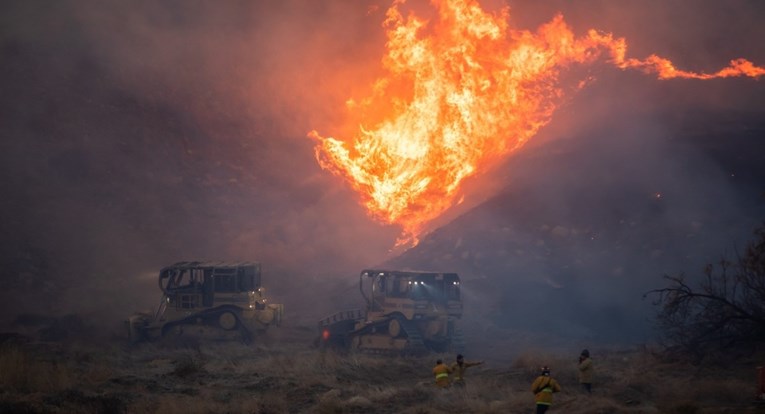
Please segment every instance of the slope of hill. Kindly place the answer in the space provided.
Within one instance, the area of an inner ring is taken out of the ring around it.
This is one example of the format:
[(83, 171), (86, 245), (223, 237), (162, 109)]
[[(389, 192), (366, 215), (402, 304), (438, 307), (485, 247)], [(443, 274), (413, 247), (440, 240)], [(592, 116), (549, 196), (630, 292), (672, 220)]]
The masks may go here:
[(389, 266), (458, 270), (466, 281), (463, 287), (473, 338), (486, 338), (486, 332), (532, 332), (581, 341), (641, 342), (651, 340), (651, 302), (642, 298), (643, 293), (662, 284), (662, 275), (686, 273), (691, 277), (699, 275), (703, 265), (733, 254), (746, 243), (765, 212), (765, 152), (762, 148), (765, 126), (760, 114), (747, 112), (710, 113), (690, 110), (663, 115), (662, 128), (647, 127), (647, 118), (639, 115), (630, 119), (600, 123), (569, 139), (553, 141), (518, 155), (498, 176), (507, 178), (505, 190), (428, 235), (416, 247), (389, 262)]

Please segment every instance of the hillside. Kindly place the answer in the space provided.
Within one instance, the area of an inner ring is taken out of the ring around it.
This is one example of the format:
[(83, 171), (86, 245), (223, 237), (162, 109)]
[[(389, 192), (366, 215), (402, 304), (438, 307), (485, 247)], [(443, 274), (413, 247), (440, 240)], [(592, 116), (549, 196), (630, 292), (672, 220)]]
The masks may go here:
[(533, 332), (587, 342), (597, 341), (639, 343), (652, 339), (652, 305), (641, 296), (648, 290), (662, 285), (663, 276), (685, 273), (692, 278), (700, 275), (704, 265), (732, 255), (748, 241), (765, 213), (765, 171), (765, 153), (761, 146), (765, 125), (758, 113), (738, 112), (712, 114), (691, 110), (664, 115), (661, 133), (645, 128), (646, 116), (589, 126), (587, 132), (532, 149), (516, 157), (496, 175), (507, 180), (503, 191), (431, 233), (417, 246), (386, 264), (395, 267), (459, 270), (465, 282), (463, 287), (474, 337), (486, 338), (485, 333), (499, 330)]

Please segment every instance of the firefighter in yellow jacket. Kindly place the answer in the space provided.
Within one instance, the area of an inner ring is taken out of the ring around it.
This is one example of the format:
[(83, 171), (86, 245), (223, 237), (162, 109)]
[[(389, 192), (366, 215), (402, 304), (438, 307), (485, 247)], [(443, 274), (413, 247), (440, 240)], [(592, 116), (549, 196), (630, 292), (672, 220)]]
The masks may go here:
[(561, 391), (561, 388), (557, 381), (550, 376), (550, 371), (548, 367), (544, 366), (541, 371), (541, 375), (536, 378), (531, 387), (531, 391), (535, 394), (535, 398), (537, 410), (536, 414), (544, 414), (553, 402), (553, 393)]
[(452, 374), (453, 380), (453, 384), (456, 386), (465, 386), (464, 377), (465, 372), (469, 366), (470, 367), (475, 366), (483, 364), (483, 361), (473, 362), (464, 361), (464, 355), (458, 354), (454, 363), (450, 366), (450, 370)]
[(435, 383), (437, 387), (442, 388), (448, 388), (450, 385), (450, 381), (449, 376), (451, 369), (440, 359), (436, 360), (436, 365), (433, 369), (433, 373), (435, 376)]

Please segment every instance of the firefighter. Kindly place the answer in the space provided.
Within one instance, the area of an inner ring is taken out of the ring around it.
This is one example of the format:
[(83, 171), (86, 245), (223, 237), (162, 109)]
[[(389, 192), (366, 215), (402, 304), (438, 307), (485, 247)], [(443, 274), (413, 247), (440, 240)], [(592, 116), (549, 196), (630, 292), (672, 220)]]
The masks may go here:
[(456, 357), (456, 361), (450, 366), (450, 370), (453, 374), (453, 385), (458, 386), (465, 387), (464, 374), (468, 367), (475, 366), (483, 364), (484, 361), (472, 362), (468, 362), (464, 361), (463, 355), (459, 354)]
[(579, 381), (583, 388), (586, 393), (591, 394), (592, 385), (593, 367), (592, 359), (590, 358), (590, 354), (588, 350), (584, 349), (581, 353), (579, 359), (578, 369), (579, 373)]
[(534, 380), (531, 387), (531, 391), (535, 394), (535, 398), (537, 410), (536, 414), (544, 414), (553, 402), (553, 393), (561, 391), (561, 388), (557, 381), (550, 376), (550, 369), (546, 366), (542, 367), (540, 375)]
[(435, 383), (437, 387), (442, 388), (447, 388), (450, 386), (450, 382), (449, 375), (451, 371), (449, 367), (440, 359), (436, 360), (436, 365), (433, 369), (433, 373), (435, 376)]

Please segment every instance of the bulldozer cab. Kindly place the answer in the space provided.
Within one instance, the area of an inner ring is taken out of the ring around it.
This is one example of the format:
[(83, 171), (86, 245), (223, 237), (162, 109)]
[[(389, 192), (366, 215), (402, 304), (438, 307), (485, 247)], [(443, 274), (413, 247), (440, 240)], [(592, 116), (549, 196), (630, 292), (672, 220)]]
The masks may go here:
[(388, 313), (397, 309), (405, 314), (407, 310), (413, 310), (416, 314), (418, 309), (435, 308), (440, 308), (455, 316), (461, 315), (460, 278), (456, 273), (446, 273), (411, 271), (400, 271), (372, 270), (363, 270), (360, 277), (360, 290), (367, 304), (368, 311)]
[(181, 262), (161, 269), (159, 279), (159, 286), (165, 296), (168, 303), (178, 308), (187, 309), (201, 308), (217, 306), (223, 303), (240, 303), (242, 298), (255, 295), (261, 291), (260, 280), (260, 264), (251, 262), (233, 263), (211, 262)]
[(260, 264), (251, 262), (236, 263), (208, 262), (180, 262), (162, 269), (159, 278), (159, 286), (169, 302), (180, 308), (191, 309), (202, 307), (210, 307), (229, 302), (240, 302), (234, 298), (241, 296), (247, 297), (261, 290), (260, 281)]

